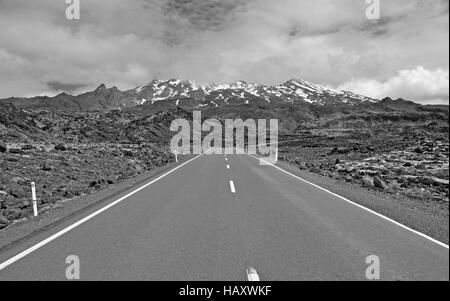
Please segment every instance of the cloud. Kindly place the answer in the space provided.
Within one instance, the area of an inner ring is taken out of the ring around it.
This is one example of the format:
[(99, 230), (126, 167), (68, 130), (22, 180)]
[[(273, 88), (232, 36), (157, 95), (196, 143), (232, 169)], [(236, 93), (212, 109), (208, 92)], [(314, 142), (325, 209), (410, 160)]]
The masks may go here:
[(168, 0), (163, 3), (163, 13), (168, 16), (170, 21), (175, 22), (179, 19), (185, 19), (193, 26), (201, 30), (219, 30), (224, 25), (226, 25), (233, 16), (233, 14), (237, 13), (239, 9), (244, 7), (247, 0), (230, 0), (226, 1), (220, 0), (211, 0), (207, 1), (203, 0)]
[(81, 20), (72, 22), (65, 18), (66, 1), (42, 0), (38, 1), (18, 0), (0, 0), (0, 97), (54, 94), (47, 82), (72, 83), (85, 83), (87, 87), (78, 87), (75, 92), (95, 88), (100, 83), (117, 86), (121, 89), (128, 89), (148, 82), (154, 78), (176, 78), (191, 79), (203, 84), (243, 80), (271, 84), (283, 82), (291, 78), (300, 78), (321, 84), (337, 86), (355, 79), (367, 79), (383, 83), (397, 75), (400, 70), (411, 70), (420, 65), (427, 70), (448, 69), (448, 1), (426, 0), (421, 1), (399, 0), (381, 2), (381, 20), (371, 21), (365, 18), (366, 3), (362, 0), (226, 0), (107, 0), (81, 1)]
[(353, 91), (364, 95), (379, 99), (386, 97), (397, 98), (403, 98), (425, 104), (430, 103), (436, 103), (449, 104), (449, 70), (438, 69), (434, 70), (428, 70), (421, 66), (419, 66), (414, 69), (408, 70), (401, 70), (397, 75), (382, 82), (376, 80), (366, 79), (353, 79), (339, 86), (338, 89)]
[(66, 92), (73, 92), (78, 90), (87, 86), (86, 84), (65, 83), (64, 83), (57, 81), (51, 81), (46, 83), (49, 89), (59, 92), (61, 91)]

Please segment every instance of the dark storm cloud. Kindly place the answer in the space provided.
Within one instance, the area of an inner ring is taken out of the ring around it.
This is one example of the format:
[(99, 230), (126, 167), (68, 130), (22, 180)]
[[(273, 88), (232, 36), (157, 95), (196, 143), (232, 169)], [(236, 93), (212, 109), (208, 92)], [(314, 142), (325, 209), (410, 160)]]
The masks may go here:
[(230, 0), (226, 1), (220, 0), (167, 0), (163, 6), (163, 12), (174, 21), (179, 18), (188, 20), (191, 25), (201, 30), (218, 30), (224, 28), (236, 14), (243, 11), (246, 3), (250, 1), (246, 0)]
[(79, 90), (79, 89), (87, 87), (89, 85), (83, 84), (64, 83), (57, 81), (49, 81), (51, 82), (47, 82), (46, 84), (51, 90), (59, 92), (63, 91), (64, 92), (71, 92)]

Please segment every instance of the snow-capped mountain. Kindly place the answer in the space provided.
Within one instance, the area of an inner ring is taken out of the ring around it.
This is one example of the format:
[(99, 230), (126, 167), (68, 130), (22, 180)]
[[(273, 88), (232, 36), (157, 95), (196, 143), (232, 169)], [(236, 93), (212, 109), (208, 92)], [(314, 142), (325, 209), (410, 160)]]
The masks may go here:
[(240, 81), (227, 84), (207, 85), (199, 85), (192, 81), (176, 80), (173, 79), (164, 81), (160, 80), (155, 80), (146, 85), (127, 91), (130, 95), (134, 95), (141, 103), (154, 103), (159, 101), (172, 100), (177, 99), (176, 104), (180, 104), (180, 102), (193, 100), (201, 102), (198, 106), (217, 106), (236, 103), (249, 104), (252, 102), (282, 102), (299, 103), (303, 102), (320, 105), (333, 104), (358, 104), (364, 102), (377, 102), (377, 100), (346, 91), (335, 90), (308, 82), (303, 80), (290, 80), (285, 83), (274, 86), (261, 85)]
[(29, 109), (59, 111), (102, 111), (132, 108), (140, 105), (153, 106), (154, 111), (180, 106), (189, 109), (205, 109), (231, 105), (255, 105), (267, 103), (275, 104), (280, 103), (307, 104), (323, 106), (324, 105), (344, 104), (353, 105), (367, 102), (374, 103), (379, 101), (346, 91), (338, 91), (302, 80), (290, 80), (280, 85), (270, 86), (239, 81), (227, 84), (199, 85), (192, 81), (170, 79), (172, 80), (154, 80), (146, 85), (122, 92), (116, 87), (108, 88), (103, 84), (93, 91), (74, 96), (64, 93), (52, 97), (42, 96), (30, 98), (11, 98), (2, 100), (20, 109)]

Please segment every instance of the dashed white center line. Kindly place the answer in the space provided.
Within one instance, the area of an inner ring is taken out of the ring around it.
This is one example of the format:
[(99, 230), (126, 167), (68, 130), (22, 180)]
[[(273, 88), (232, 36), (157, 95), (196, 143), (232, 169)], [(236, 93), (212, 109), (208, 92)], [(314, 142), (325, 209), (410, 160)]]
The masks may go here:
[(230, 169), (230, 165), (227, 164), (227, 169)]
[(259, 275), (258, 275), (257, 271), (253, 267), (249, 267), (247, 270), (247, 276), (249, 281), (260, 281)]
[(236, 193), (236, 188), (235, 190), (234, 182), (232, 181), (230, 181), (230, 188), (232, 193)]

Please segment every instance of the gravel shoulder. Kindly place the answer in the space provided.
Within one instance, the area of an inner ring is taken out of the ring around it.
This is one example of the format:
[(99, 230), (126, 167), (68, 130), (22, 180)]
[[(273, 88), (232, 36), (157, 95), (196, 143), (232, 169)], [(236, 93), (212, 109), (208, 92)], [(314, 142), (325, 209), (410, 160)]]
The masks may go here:
[(4, 252), (15, 246), (36, 236), (68, 220), (73, 219), (89, 211), (94, 210), (98, 207), (102, 207), (104, 204), (112, 199), (116, 199), (128, 193), (137, 187), (146, 183), (174, 167), (192, 158), (192, 156), (186, 156), (177, 163), (170, 163), (162, 167), (156, 168), (151, 171), (123, 181), (115, 185), (111, 185), (107, 188), (94, 192), (90, 194), (68, 200), (60, 201), (50, 210), (41, 214), (36, 218), (27, 219), (13, 224), (4, 229), (0, 230), (0, 253)]
[(339, 195), (388, 217), (409, 227), (447, 244), (449, 243), (449, 206), (448, 202), (425, 202), (408, 198), (401, 195), (395, 195), (386, 193), (382, 191), (370, 190), (363, 187), (357, 184), (341, 182), (332, 178), (315, 174), (298, 168), (284, 161), (279, 161), (276, 165), (289, 172)]

